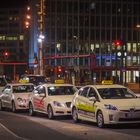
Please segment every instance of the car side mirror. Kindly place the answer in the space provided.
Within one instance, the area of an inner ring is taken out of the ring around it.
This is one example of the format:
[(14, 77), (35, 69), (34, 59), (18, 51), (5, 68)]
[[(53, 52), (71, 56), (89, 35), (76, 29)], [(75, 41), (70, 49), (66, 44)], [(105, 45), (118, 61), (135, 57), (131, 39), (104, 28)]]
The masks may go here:
[(93, 101), (95, 103), (97, 101), (95, 97), (91, 97), (90, 96), (89, 101)]

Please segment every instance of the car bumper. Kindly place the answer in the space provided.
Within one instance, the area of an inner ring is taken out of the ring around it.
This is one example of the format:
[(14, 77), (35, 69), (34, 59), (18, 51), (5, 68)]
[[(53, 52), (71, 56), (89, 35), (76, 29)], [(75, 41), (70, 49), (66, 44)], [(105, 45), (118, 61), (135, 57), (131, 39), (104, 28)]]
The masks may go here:
[(70, 108), (66, 108), (56, 107), (53, 109), (54, 116), (60, 116), (63, 115), (61, 116), (66, 115), (71, 115), (71, 109)]
[(140, 110), (135, 110), (137, 111), (132, 112), (128, 110), (124, 111), (110, 111), (106, 112), (106, 115), (104, 115), (108, 117), (104, 117), (104, 122), (107, 124), (117, 124), (132, 123), (140, 123)]
[(16, 109), (19, 110), (25, 110), (29, 109), (29, 106), (25, 104), (20, 104), (16, 106)]

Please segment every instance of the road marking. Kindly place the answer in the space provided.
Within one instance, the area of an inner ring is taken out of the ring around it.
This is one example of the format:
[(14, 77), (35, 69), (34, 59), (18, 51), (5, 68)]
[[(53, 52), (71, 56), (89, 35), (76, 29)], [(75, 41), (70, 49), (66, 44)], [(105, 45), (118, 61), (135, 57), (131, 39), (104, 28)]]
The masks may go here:
[(17, 138), (20, 138), (22, 140), (29, 140), (29, 139), (21, 137), (17, 135), (6, 127), (2, 124), (0, 122), (0, 126), (3, 128), (12, 135)]
[(65, 126), (62, 128), (67, 129), (69, 129), (75, 131), (88, 131), (88, 129), (87, 128), (83, 128), (78, 126)]

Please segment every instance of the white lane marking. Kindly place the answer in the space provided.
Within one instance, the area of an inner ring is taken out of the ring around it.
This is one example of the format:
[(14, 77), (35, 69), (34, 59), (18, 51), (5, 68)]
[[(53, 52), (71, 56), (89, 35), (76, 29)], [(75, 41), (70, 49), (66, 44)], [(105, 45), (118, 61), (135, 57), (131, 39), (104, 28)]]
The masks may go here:
[(3, 128), (9, 133), (15, 137), (20, 139), (23, 140), (29, 140), (29, 139), (21, 137), (17, 135), (6, 127), (2, 124), (0, 122), (0, 126)]

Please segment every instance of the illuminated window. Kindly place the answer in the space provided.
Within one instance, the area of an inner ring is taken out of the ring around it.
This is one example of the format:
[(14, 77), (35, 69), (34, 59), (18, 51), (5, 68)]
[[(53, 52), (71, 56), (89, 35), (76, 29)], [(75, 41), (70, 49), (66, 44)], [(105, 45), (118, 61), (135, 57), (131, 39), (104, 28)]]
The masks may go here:
[(61, 48), (61, 44), (59, 43), (57, 43), (57, 46), (56, 46), (58, 50), (59, 52)]
[(5, 40), (5, 36), (0, 36), (0, 40)]
[(20, 35), (19, 38), (19, 40), (24, 40), (24, 36), (22, 35)]
[(9, 16), (9, 20), (12, 20), (14, 18), (10, 17)]
[(6, 40), (18, 40), (18, 38), (16, 37), (6, 37)]
[(94, 51), (94, 44), (91, 44), (91, 50)]
[(136, 43), (133, 43), (133, 52), (136, 52), (136, 47), (137, 49), (136, 44)]
[(131, 52), (131, 43), (127, 43), (127, 51), (130, 52)]

